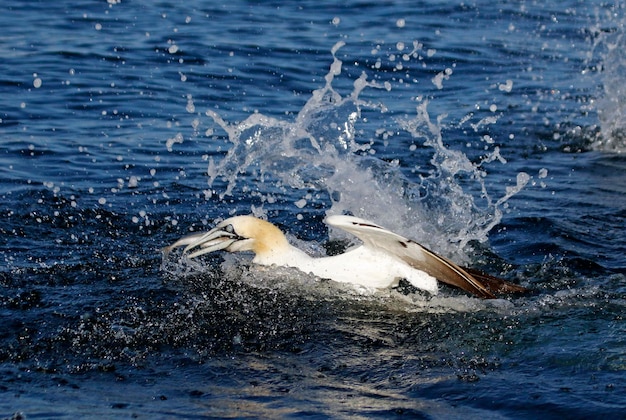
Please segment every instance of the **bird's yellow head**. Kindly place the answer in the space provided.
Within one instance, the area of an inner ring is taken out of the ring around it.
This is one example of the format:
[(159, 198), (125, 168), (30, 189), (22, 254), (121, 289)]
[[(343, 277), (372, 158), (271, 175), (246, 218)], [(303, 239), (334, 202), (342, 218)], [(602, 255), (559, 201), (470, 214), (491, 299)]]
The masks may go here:
[(232, 252), (245, 251), (253, 251), (256, 255), (255, 261), (273, 261), (290, 246), (285, 236), (277, 227), (270, 223), (252, 216), (236, 216), (223, 221), (208, 232), (191, 235), (183, 238), (163, 250), (167, 253), (177, 247), (185, 246), (184, 251), (191, 258), (221, 250)]
[(267, 255), (275, 252), (279, 252), (288, 246), (288, 242), (284, 234), (274, 225), (266, 221), (257, 218), (253, 216), (236, 216), (225, 220), (216, 226), (212, 231), (222, 231), (236, 236), (238, 239), (226, 248), (229, 252), (244, 251), (253, 251), (257, 256)]

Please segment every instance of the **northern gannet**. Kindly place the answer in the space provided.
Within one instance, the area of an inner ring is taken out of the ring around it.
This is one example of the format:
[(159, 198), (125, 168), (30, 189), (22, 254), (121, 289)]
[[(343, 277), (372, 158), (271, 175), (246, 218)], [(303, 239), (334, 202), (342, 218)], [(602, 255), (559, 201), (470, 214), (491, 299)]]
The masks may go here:
[(460, 288), (482, 298), (496, 298), (495, 293), (507, 293), (524, 292), (525, 288), (485, 274), (476, 270), (461, 267), (446, 258), (438, 255), (412, 240), (392, 232), (374, 223), (357, 217), (342, 215), (331, 215), (324, 220), (328, 225), (342, 229), (354, 235), (362, 241), (362, 245), (353, 248), (342, 254), (326, 257), (314, 258), (290, 244), (281, 230), (271, 223), (252, 216), (236, 216), (224, 220), (208, 232), (195, 234), (183, 238), (163, 249), (165, 254), (178, 247), (185, 246), (184, 252), (190, 258), (221, 250), (230, 252), (251, 251), (255, 254), (253, 263), (268, 266), (288, 266), (321, 278), (378, 289), (397, 286), (400, 279), (405, 279), (416, 288), (435, 294), (438, 290), (437, 280)]

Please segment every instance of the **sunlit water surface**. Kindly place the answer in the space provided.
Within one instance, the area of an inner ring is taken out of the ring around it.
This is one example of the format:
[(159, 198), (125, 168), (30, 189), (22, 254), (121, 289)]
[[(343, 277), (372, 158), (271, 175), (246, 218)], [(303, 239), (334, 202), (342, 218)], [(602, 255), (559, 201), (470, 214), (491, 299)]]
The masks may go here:
[[(0, 418), (59, 418), (342, 417), (495, 418), (622, 418), (626, 409), (626, 126), (624, 6), (621, 2), (401, 2), (343, 2), (342, 6), (311, 2), (111, 2), (14, 2), (2, 10), (0, 42)], [(527, 296), (485, 302), (445, 287), (434, 297), (404, 289), (368, 294), (291, 270), (252, 267), (249, 255), (220, 255), (195, 261), (162, 257), (159, 249), (191, 231), (205, 230), (226, 216), (249, 213), (275, 221), (295, 244), (318, 256), (347, 237), (324, 226), (326, 214), (350, 213), (376, 221), (462, 263), (476, 266), (533, 289)]]

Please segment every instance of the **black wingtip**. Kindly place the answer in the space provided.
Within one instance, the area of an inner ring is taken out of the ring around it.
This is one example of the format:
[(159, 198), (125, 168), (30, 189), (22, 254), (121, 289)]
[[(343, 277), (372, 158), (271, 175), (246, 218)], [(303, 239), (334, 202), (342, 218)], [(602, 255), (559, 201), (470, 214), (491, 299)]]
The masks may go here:
[(507, 294), (522, 294), (529, 293), (531, 290), (522, 286), (515, 284), (494, 276), (487, 274), (480, 270), (471, 268), (464, 267), (463, 269), (478, 281), (484, 285), (484, 287), (496, 297), (496, 295)]

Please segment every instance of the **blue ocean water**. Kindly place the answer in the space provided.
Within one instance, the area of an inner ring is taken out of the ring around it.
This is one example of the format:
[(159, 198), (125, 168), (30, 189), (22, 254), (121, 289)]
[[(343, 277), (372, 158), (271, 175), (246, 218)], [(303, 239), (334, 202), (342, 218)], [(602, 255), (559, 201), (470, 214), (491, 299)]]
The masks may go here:
[[(618, 1), (342, 2), (159, 2), (111, 0), (98, 2), (17, 2), (2, 6), (0, 44), (0, 416), (4, 418), (132, 417), (137, 418), (415, 417), (420, 418), (623, 418), (625, 409), (626, 179), (624, 4)], [(289, 270), (258, 270), (246, 255), (214, 256), (195, 263), (171, 258), (163, 262), (160, 249), (191, 231), (205, 230), (228, 215), (252, 213), (277, 223), (297, 245), (316, 255), (342, 236), (323, 225), (325, 214), (341, 212), (367, 217), (456, 260), (481, 268), (532, 289), (529, 296), (483, 301), (444, 287), (435, 298), (408, 291), (385, 291), (371, 296)]]

